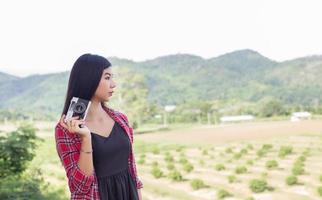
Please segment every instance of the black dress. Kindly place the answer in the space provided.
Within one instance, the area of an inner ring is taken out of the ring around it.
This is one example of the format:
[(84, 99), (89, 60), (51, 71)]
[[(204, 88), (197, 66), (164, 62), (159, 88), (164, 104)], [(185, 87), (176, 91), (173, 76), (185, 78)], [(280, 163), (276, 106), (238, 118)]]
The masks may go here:
[(102, 136), (95, 133), (91, 132), (92, 137), (93, 157), (93, 161), (95, 172), (97, 177), (100, 197), (101, 200), (139, 200), (135, 182), (130, 173), (128, 165), (128, 159), (130, 154), (131, 144), (129, 139), (126, 133), (122, 127), (116, 122), (115, 122), (111, 132), (109, 136), (107, 137)]

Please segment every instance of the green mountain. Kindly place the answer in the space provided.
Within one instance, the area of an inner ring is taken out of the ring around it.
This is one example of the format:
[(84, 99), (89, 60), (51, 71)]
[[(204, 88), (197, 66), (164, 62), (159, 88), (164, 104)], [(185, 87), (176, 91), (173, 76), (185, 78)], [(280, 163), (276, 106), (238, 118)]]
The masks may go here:
[[(135, 73), (142, 74), (145, 78), (146, 84), (148, 88), (148, 101), (159, 105), (176, 104), (181, 104), (196, 101), (202, 101), (221, 100), (224, 102), (246, 102), (257, 103), (266, 98), (272, 98), (277, 99), (285, 104), (295, 106), (317, 106), (321, 104), (322, 100), (322, 62), (322, 56), (312, 56), (300, 58), (283, 62), (277, 62), (263, 56), (257, 52), (252, 50), (247, 49), (232, 52), (216, 57), (208, 59), (193, 55), (185, 54), (178, 54), (159, 57), (141, 62), (136, 62), (126, 59), (122, 59), (115, 57), (109, 58), (115, 68), (120, 67), (128, 68)], [(60, 113), (62, 109), (64, 99), (69, 75), (69, 71), (65, 72), (42, 75), (33, 75), (22, 78), (3, 73), (0, 73), (0, 109), (19, 109), (19, 111), (40, 113), (44, 115), (51, 115)]]

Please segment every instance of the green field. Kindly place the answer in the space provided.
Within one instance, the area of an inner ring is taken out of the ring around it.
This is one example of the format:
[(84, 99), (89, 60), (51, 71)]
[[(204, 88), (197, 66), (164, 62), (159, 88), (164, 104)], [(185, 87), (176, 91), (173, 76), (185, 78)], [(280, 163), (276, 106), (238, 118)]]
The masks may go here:
[[(288, 122), (262, 122), (216, 126), (199, 125), (186, 127), (177, 127), (168, 131), (157, 132), (135, 135), (135, 149), (138, 172), (144, 184), (142, 192), (144, 199), (152, 200), (181, 200), (198, 199), (202, 200), (219, 199), (259, 199), (264, 200), (272, 199), (281, 200), (290, 199), (294, 200), (317, 199), (322, 199), (317, 189), (322, 186), (322, 130), (322, 121), (311, 121), (294, 123)], [(65, 172), (58, 158), (55, 147), (53, 123), (37, 123), (39, 130), (38, 135), (46, 140), (38, 146), (36, 158), (29, 165), (41, 168), (45, 179), (50, 185), (51, 190), (61, 191), (58, 199), (68, 199), (69, 193)], [(4, 128), (1, 129), (10, 129), (10, 125)]]

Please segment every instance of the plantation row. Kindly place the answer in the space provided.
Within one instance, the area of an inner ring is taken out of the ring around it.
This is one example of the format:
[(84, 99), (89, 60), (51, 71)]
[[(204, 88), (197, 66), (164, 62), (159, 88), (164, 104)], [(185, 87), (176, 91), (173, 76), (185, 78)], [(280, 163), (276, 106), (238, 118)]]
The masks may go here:
[[(317, 159), (317, 153), (321, 153), (321, 149), (313, 147), (301, 147), (290, 145), (256, 144), (256, 149), (254, 144), (241, 145), (216, 148), (212, 147), (208, 148), (198, 148), (179, 147), (174, 150), (166, 150), (161, 151), (159, 147), (153, 148), (151, 152), (139, 155), (138, 163), (141, 167), (146, 168), (155, 179), (168, 179), (174, 182), (189, 183), (191, 189), (194, 191), (202, 189), (217, 190), (216, 195), (218, 199), (235, 196), (233, 188), (231, 191), (225, 187), (221, 188), (211, 182), (212, 178), (216, 178), (220, 177), (221, 182), (228, 185), (241, 184), (244, 188), (245, 199), (254, 199), (251, 194), (258, 194), (258, 193), (279, 191), (287, 187), (298, 186), (306, 183), (300, 181), (301, 177), (310, 175), (310, 173), (321, 173), (314, 176), (320, 184), (315, 188), (316, 193), (322, 197), (322, 171), (318, 172), (314, 169), (311, 169), (311, 165), (307, 166), (308, 159)], [(274, 176), (274, 171), (283, 176)], [(283, 184), (279, 179), (283, 177)], [(270, 184), (271, 180), (275, 184)], [(204, 175), (206, 180), (202, 179)], [(315, 162), (312, 164), (319, 164)]]

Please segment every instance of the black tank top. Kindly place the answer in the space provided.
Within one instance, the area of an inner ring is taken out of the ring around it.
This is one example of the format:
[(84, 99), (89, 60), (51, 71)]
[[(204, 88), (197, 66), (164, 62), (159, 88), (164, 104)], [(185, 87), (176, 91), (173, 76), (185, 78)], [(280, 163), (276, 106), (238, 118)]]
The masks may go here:
[(138, 193), (135, 181), (130, 173), (128, 160), (131, 148), (131, 144), (128, 136), (123, 128), (116, 122), (115, 122), (110, 135), (106, 137), (96, 134), (92, 132), (93, 160), (94, 167), (98, 182), (98, 188), (101, 200), (139, 200)]
[(108, 137), (102, 136), (92, 132), (93, 160), (95, 170), (97, 177), (103, 177), (112, 175), (124, 170), (128, 168), (128, 161), (130, 150), (130, 142), (128, 137), (121, 126), (116, 122), (115, 122), (112, 129), (111, 133)]

